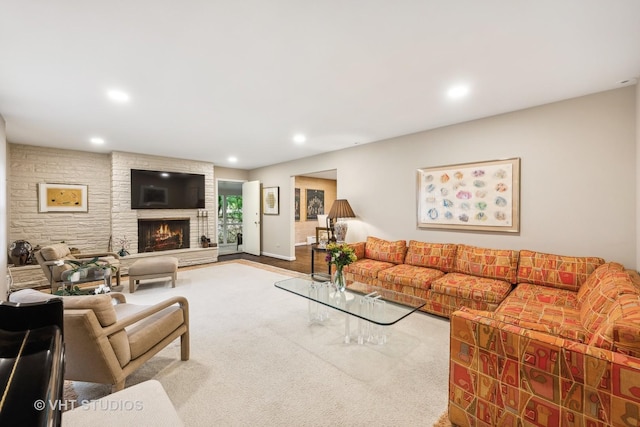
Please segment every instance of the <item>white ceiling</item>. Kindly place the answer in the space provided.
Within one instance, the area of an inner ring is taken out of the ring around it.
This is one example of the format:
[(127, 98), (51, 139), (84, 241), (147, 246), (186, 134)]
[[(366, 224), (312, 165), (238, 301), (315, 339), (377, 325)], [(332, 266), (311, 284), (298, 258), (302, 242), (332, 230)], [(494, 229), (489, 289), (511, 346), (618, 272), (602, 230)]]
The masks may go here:
[[(640, 0), (397, 0), (240, 0), (142, 0), (80, 1), (0, 0), (0, 114), (6, 119), (8, 142), (101, 152), (126, 151), (208, 161), (220, 166), (250, 169), (334, 150), (619, 87), (622, 81), (640, 76)], [(105, 98), (105, 90), (116, 87), (129, 92), (132, 101), (118, 106)], [(455, 101), (446, 98), (449, 86), (462, 83), (470, 85), (469, 97)], [(307, 142), (297, 146), (290, 138), (299, 131), (307, 135)], [(106, 144), (96, 148), (87, 141), (93, 136), (102, 136)], [(238, 162), (230, 165), (228, 156), (237, 156)]]

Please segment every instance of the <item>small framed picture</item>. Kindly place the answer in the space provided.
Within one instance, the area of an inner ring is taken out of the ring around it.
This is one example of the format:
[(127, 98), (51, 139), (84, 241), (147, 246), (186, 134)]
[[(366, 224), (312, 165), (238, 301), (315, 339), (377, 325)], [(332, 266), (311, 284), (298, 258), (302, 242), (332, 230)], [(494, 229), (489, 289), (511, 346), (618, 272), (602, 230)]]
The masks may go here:
[(279, 215), (279, 187), (264, 187), (263, 190), (263, 214), (268, 215)]
[(38, 200), (39, 212), (88, 212), (88, 185), (64, 184), (38, 183)]

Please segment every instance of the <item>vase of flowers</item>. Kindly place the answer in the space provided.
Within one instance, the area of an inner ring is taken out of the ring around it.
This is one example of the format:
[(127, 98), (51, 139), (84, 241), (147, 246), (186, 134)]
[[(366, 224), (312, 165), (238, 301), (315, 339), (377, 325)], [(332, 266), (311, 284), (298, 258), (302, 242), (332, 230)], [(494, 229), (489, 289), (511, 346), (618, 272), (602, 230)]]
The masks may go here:
[(338, 292), (344, 292), (346, 288), (346, 282), (344, 277), (343, 268), (357, 260), (354, 250), (352, 247), (345, 243), (338, 244), (336, 243), (331, 243), (326, 246), (327, 252), (326, 261), (330, 264), (336, 265), (336, 271), (333, 278), (333, 283)]

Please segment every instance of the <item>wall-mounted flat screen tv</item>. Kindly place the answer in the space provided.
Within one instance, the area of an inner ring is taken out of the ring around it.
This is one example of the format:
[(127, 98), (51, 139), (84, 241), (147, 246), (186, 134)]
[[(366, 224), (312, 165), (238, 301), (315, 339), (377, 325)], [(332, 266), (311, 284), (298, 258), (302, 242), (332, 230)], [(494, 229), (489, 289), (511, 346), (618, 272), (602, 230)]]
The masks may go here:
[(201, 174), (196, 174), (162, 171), (131, 169), (131, 209), (199, 209), (205, 207), (205, 176)]

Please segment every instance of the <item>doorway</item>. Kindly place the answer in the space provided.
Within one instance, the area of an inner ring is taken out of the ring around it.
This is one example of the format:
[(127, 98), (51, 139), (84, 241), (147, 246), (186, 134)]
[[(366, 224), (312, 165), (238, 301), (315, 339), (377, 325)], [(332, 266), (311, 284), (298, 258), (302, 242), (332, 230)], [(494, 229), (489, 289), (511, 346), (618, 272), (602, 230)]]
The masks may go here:
[(243, 251), (242, 231), (243, 223), (243, 198), (242, 185), (244, 181), (231, 181), (217, 180), (217, 192), (218, 196), (217, 205), (217, 231), (218, 255), (238, 253)]
[[(291, 253), (296, 254), (295, 247), (304, 245), (308, 246), (316, 242), (316, 227), (325, 227), (326, 222), (321, 220), (322, 216), (328, 214), (333, 202), (337, 197), (337, 169), (319, 171), (301, 174), (293, 176), (294, 198), (294, 206), (295, 214), (291, 224), (292, 234), (293, 237), (292, 242)], [(317, 203), (310, 205), (312, 200), (306, 200), (312, 196)]]

